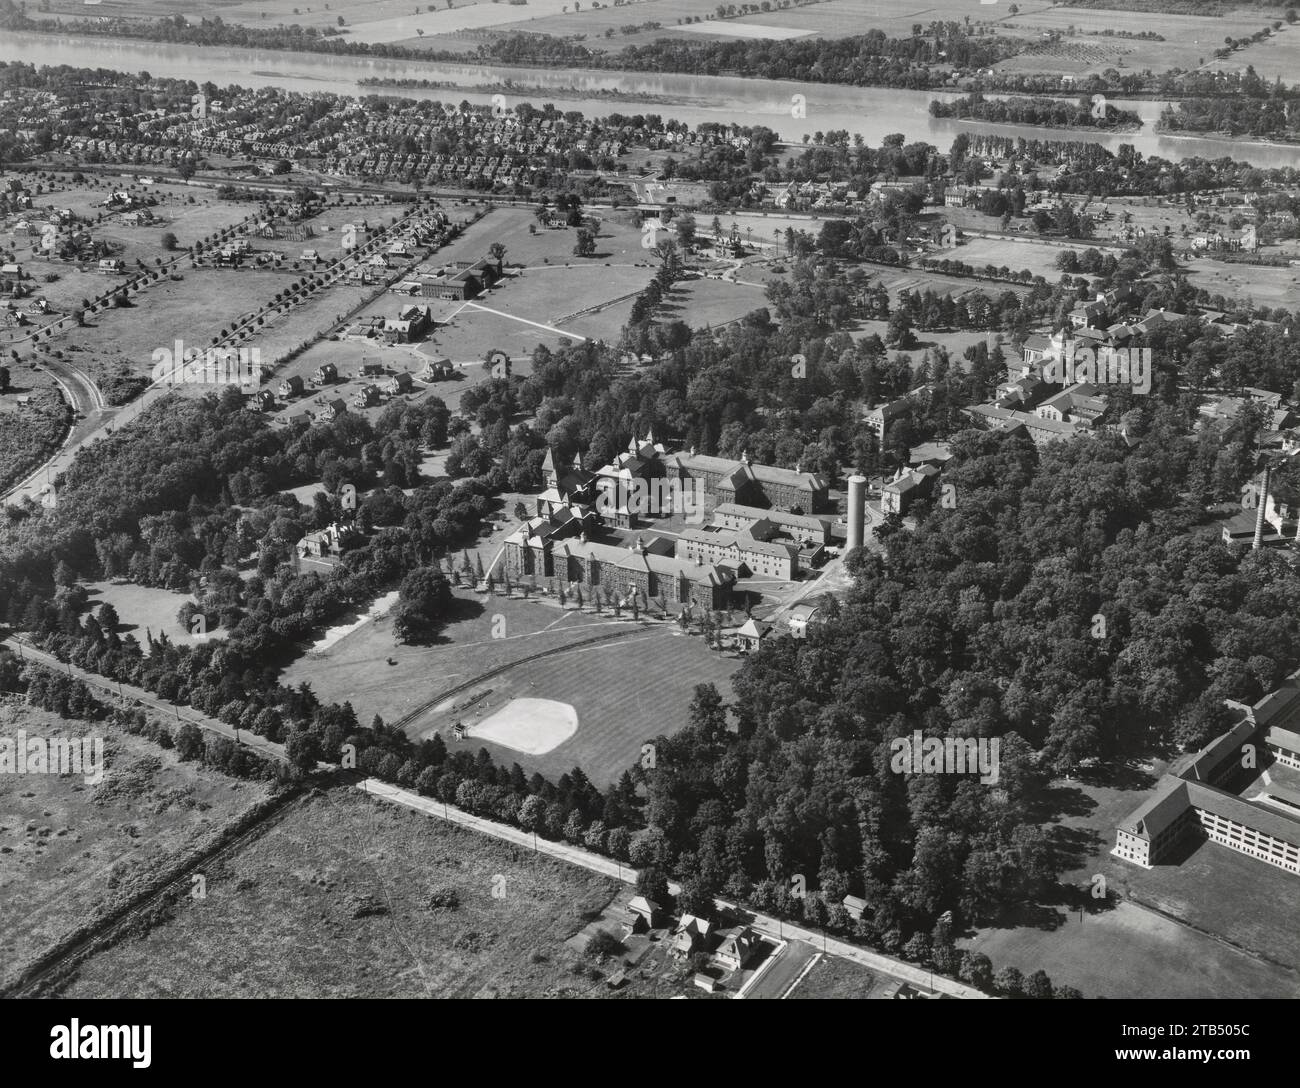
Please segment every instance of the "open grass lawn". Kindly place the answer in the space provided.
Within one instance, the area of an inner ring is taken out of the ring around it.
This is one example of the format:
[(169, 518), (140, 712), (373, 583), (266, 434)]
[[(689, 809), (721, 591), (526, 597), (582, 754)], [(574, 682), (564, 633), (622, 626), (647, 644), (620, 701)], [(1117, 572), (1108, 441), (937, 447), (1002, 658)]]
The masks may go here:
[[(642, 743), (661, 733), (669, 734), (684, 726), (694, 684), (713, 681), (725, 695), (739, 659), (705, 649), (699, 637), (676, 634), (678, 628), (657, 623), (634, 628), (626, 611), (622, 620), (558, 608), (552, 603), (481, 596), (458, 590), (463, 618), (444, 629), (444, 643), (429, 647), (395, 645), (389, 617), (370, 622), (318, 656), (306, 655), (285, 671), (284, 681), (295, 686), (306, 680), (322, 700), (350, 701), (362, 721), (378, 713), (390, 724), (443, 691), (518, 659), (605, 633), (628, 631), (626, 637), (515, 666), (427, 711), (406, 728), (413, 738), (439, 731), (448, 744), (453, 721), (477, 722), (515, 698), (543, 698), (573, 705), (579, 717), (578, 733), (546, 754), (534, 756), (472, 738), (464, 743), (486, 748), (506, 764), (517, 761), (527, 769), (556, 777), (578, 765), (601, 787), (614, 780), (640, 756)], [(471, 714), (453, 711), (453, 706), (488, 688), (493, 689)]]
[(1295, 904), (1300, 893), (1300, 877), (1216, 843), (1202, 842), (1181, 856), (1177, 864), (1162, 865), (1148, 871), (1113, 860), (1109, 878), (1127, 896), (1165, 912), (1185, 922), (1300, 971), (1300, 933), (1296, 927)]
[[(642, 745), (660, 734), (672, 734), (687, 724), (690, 701), (696, 684), (714, 683), (725, 698), (730, 692), (729, 679), (740, 666), (739, 657), (704, 648), (701, 638), (681, 634), (676, 626), (655, 625), (623, 638), (519, 665), (448, 701), (460, 705), (479, 690), (491, 689), (490, 694), (470, 709), (458, 711), (442, 704), (412, 723), (407, 732), (414, 737), (437, 730), (450, 743), (486, 748), (499, 763), (519, 762), (529, 773), (537, 771), (554, 780), (577, 765), (601, 788), (617, 779), (641, 757)], [(578, 715), (577, 733), (545, 753), (534, 755), (474, 736), (461, 743), (450, 740), (452, 723), (459, 720), (471, 728), (515, 699), (550, 699), (571, 705)]]
[[(970, 292), (979, 291), (996, 296), (1008, 291), (1021, 295), (1029, 291), (1028, 287), (1018, 284), (947, 275), (926, 270), (917, 269), (866, 265), (865, 269), (876, 276), (894, 298), (904, 289), (915, 292), (934, 291), (938, 294), (950, 294), (955, 298), (959, 298)], [(954, 253), (961, 253), (963, 247), (959, 247)]]
[(1300, 994), (1300, 973), (1265, 962), (1132, 903), (1123, 902), (1108, 911), (1087, 915), (1081, 923), (1078, 912), (1014, 929), (983, 930), (961, 946), (986, 953), (996, 968), (1013, 964), (1027, 974), (1042, 968), (1056, 985), (1073, 985), (1087, 997), (1132, 998), (1294, 998)]
[[(573, 257), (575, 229), (528, 231), (537, 221), (528, 208), (498, 208), (470, 227), (457, 239), (429, 256), (413, 274), (437, 272), (457, 261), (473, 262), (485, 257), (494, 241), (506, 246), (507, 279), (495, 289), (470, 302), (431, 299), (385, 292), (355, 314), (356, 319), (393, 315), (408, 304), (429, 305), (438, 326), (423, 342), (387, 346), (371, 338), (321, 342), (276, 371), (278, 377), (296, 374), (307, 380), (322, 362), (332, 362), (350, 379), (363, 359), (382, 363), (391, 370), (419, 372), (430, 358), (449, 358), (465, 370), (466, 382), (439, 383), (433, 391), (454, 408), (464, 387), (482, 379), (476, 367), (492, 349), (506, 350), (515, 360), (514, 372), (527, 376), (527, 358), (539, 343), (554, 348), (582, 337), (614, 339), (629, 317), (631, 298), (605, 305), (643, 288), (654, 274), (651, 259), (640, 246), (641, 233), (621, 216), (606, 218), (599, 230), (597, 256), (586, 260)], [(272, 330), (258, 336), (264, 362), (280, 352)], [(452, 218), (469, 219), (477, 205), (447, 204)], [(288, 325), (288, 339), (300, 341), (309, 321)], [(334, 387), (327, 396), (349, 399), (357, 389)], [(322, 304), (328, 312), (339, 289), (335, 287)], [(301, 401), (290, 412), (310, 410)], [(593, 314), (579, 312), (600, 306)]]
[[(506, 248), (505, 265), (509, 276), (498, 287), (469, 303), (441, 303), (437, 319), (451, 323), (438, 329), (433, 338), (437, 351), (455, 361), (481, 359), (493, 346), (517, 355), (530, 353), (540, 342), (554, 348), (566, 338), (615, 339), (629, 316), (632, 300), (614, 301), (643, 289), (652, 278), (658, 261), (642, 246), (642, 234), (626, 212), (603, 216), (596, 238), (596, 255), (585, 259), (573, 255), (577, 228), (549, 229), (538, 226), (530, 208), (496, 208), (428, 262), (436, 268), (456, 260), (471, 261), (484, 257), (490, 244), (500, 241)], [(581, 312), (599, 306), (594, 313)]]
[[(430, 646), (397, 645), (388, 617), (369, 623), (332, 647), (324, 656), (300, 658), (285, 671), (284, 681), (295, 686), (306, 680), (323, 700), (351, 700), (359, 715), (379, 713), (390, 723), (445, 689), (524, 656), (612, 630), (612, 620), (570, 610), (565, 613), (534, 600), (488, 598), (463, 589), (456, 590), (457, 618), (443, 630), (440, 642)], [(505, 636), (493, 638), (493, 616), (504, 617), (497, 627)], [(492, 557), (484, 551), (482, 557), (485, 567)], [(397, 662), (393, 667), (385, 663), (390, 658)]]
[[(146, 633), (150, 632), (156, 637), (163, 633), (175, 645), (190, 645), (196, 642), (189, 629), (180, 625), (177, 616), (182, 605), (195, 599), (190, 595), (159, 588), (141, 586), (125, 581), (106, 581), (86, 583), (91, 609), (97, 612), (102, 603), (111, 603), (118, 614), (121, 622), (117, 630), (120, 636), (132, 635), (144, 646), (146, 642)], [(218, 628), (208, 632), (209, 637), (224, 638), (226, 633)]]
[(764, 290), (748, 281), (743, 267), (737, 278), (747, 281), (742, 283), (710, 279), (691, 279), (676, 284), (655, 315), (660, 321), (681, 320), (692, 328), (715, 327), (736, 321), (748, 313), (766, 305)]
[[(614, 897), (616, 881), (343, 789), (316, 795), (223, 864), (206, 873), (207, 898), (179, 902), (171, 919), (139, 940), (115, 946), (84, 963), (64, 991), (69, 997), (452, 997), (595, 996), (605, 993), (604, 983), (588, 974), (590, 964), (563, 944)], [(433, 906), (435, 892), (455, 905)]]
[(113, 902), (126, 882), (138, 874), (147, 875), (164, 857), (189, 845), (200, 835), (232, 818), (266, 795), (262, 784), (229, 779), (191, 763), (180, 763), (175, 754), (144, 739), (83, 722), (65, 720), (36, 708), (0, 705), (0, 736), (15, 738), (19, 730), (48, 739), (99, 735), (104, 737), (105, 773), (99, 785), (86, 784), (82, 777), (37, 774), (0, 776), (0, 980), (7, 976), (95, 910)]
[(788, 996), (792, 999), (865, 999), (878, 996), (891, 980), (874, 975), (859, 964), (838, 957), (821, 955)]
[(1192, 286), (1239, 300), (1243, 305), (1293, 308), (1300, 291), (1300, 269), (1289, 267), (1260, 267), (1247, 264), (1221, 262), (1210, 258), (1195, 258), (1187, 265), (1188, 279)]
[[(1102, 781), (1057, 780), (1051, 787), (1044, 816), (1061, 881), (1082, 889), (1097, 875), (1104, 877), (1110, 890), (1110, 906), (1081, 915), (1054, 904), (1029, 906), (1015, 919), (979, 930), (968, 946), (988, 954), (997, 968), (1009, 962), (1027, 973), (1043, 968), (1056, 983), (1076, 986), (1087, 997), (1300, 996), (1300, 971), (1279, 964), (1300, 966), (1292, 909), (1296, 877), (1215, 844), (1200, 844), (1176, 864), (1145, 871), (1110, 856), (1115, 826), (1147, 796), (1165, 767), (1159, 762), (1151, 767), (1127, 769)], [(1142, 903), (1152, 904), (1188, 925), (1143, 908)], [(1262, 954), (1279, 963), (1267, 962), (1250, 951)]]
[[(1071, 249), (1077, 251), (1088, 248), (1077, 244), (1047, 243), (1035, 241), (973, 237), (965, 241), (950, 252), (946, 251), (933, 254), (938, 259), (948, 256), (980, 269), (990, 264), (997, 268), (1005, 266), (1015, 273), (1026, 268), (1033, 274), (1042, 276), (1052, 284), (1061, 275), (1055, 263), (1059, 253)], [(988, 289), (1001, 285), (988, 284)]]

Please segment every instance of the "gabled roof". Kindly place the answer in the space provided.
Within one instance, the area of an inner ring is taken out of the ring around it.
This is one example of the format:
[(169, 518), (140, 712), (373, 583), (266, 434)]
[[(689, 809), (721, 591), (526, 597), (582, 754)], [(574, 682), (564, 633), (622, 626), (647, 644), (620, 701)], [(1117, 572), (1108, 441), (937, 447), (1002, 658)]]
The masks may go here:
[(1153, 794), (1119, 825), (1120, 829), (1151, 842), (1185, 812), (1188, 806), (1187, 783), (1176, 777), (1167, 775), (1162, 778)]

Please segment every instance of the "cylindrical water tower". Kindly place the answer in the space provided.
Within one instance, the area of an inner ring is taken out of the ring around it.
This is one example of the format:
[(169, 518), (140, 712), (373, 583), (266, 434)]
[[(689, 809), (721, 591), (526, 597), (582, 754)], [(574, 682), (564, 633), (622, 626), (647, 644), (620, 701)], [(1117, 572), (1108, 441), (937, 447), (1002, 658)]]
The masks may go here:
[(867, 479), (858, 473), (848, 478), (847, 551), (863, 546), (865, 537), (866, 503)]

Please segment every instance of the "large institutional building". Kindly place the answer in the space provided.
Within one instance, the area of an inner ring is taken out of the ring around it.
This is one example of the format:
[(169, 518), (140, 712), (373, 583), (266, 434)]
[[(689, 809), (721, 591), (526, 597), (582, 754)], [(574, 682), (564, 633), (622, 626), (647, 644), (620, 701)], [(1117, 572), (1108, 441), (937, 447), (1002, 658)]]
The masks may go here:
[[(725, 608), (736, 579), (752, 574), (790, 580), (798, 577), (803, 565), (817, 562), (831, 537), (832, 516), (813, 516), (831, 508), (826, 481), (814, 473), (754, 464), (747, 456), (734, 460), (689, 453), (669, 453), (650, 433), (643, 439), (636, 438), (610, 463), (595, 471), (586, 468), (579, 454), (566, 466), (549, 450), (542, 466), (544, 489), (536, 498), (536, 513), (505, 540), (504, 570), (513, 577), (555, 577), (579, 586), (601, 587), (621, 597), (639, 590), (649, 600), (661, 598), (671, 605), (693, 604), (710, 609)], [(711, 506), (711, 525), (685, 529), (671, 538), (638, 539), (627, 547), (594, 540), (604, 527), (637, 529), (639, 514), (691, 513), (704, 522), (704, 510), (688, 508), (697, 499)], [(646, 495), (686, 502), (688, 509), (645, 509)]]
[(1146, 868), (1159, 864), (1189, 835), (1197, 834), (1288, 871), (1300, 875), (1300, 773), (1300, 724), (1300, 671), (1276, 691), (1252, 706), (1228, 702), (1243, 715), (1234, 727), (1201, 750), (1179, 771), (1163, 776), (1154, 794), (1118, 827), (1112, 855)]

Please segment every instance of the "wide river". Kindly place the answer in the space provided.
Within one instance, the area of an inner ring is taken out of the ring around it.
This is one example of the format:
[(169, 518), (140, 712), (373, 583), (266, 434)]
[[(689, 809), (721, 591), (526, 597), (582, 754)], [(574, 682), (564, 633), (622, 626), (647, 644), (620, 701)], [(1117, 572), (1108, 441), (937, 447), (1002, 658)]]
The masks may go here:
[[(1159, 136), (1152, 130), (1164, 102), (1112, 100), (1117, 107), (1136, 110), (1146, 123), (1140, 132), (1102, 136), (1088, 131), (985, 124), (930, 117), (927, 104), (940, 93), (725, 77), (608, 72), (576, 69), (544, 69), (386, 60), (276, 51), (159, 44), (98, 37), (12, 33), (0, 40), (0, 60), (148, 73), (157, 76), (248, 87), (276, 86), (299, 91), (323, 91), (352, 95), (378, 92), (358, 85), (366, 77), (423, 79), (467, 86), (492, 86), (508, 80), (523, 90), (507, 100), (551, 101), (589, 115), (655, 113), (695, 125), (702, 122), (765, 124), (792, 142), (815, 132), (842, 129), (861, 134), (869, 145), (878, 146), (885, 134), (902, 132), (909, 142), (926, 141), (946, 152), (956, 134), (981, 132), (1037, 138), (1098, 140), (1112, 149), (1129, 142), (1141, 153), (1170, 159), (1230, 157), (1263, 166), (1300, 166), (1300, 148), (1237, 140)], [(383, 92), (411, 97), (487, 103), (491, 95), (442, 89), (403, 89)], [(583, 92), (621, 90), (620, 99), (583, 98)], [(793, 117), (794, 95), (806, 96), (805, 117)]]

